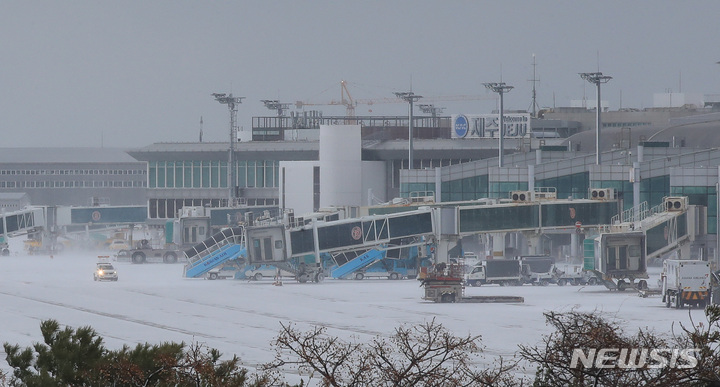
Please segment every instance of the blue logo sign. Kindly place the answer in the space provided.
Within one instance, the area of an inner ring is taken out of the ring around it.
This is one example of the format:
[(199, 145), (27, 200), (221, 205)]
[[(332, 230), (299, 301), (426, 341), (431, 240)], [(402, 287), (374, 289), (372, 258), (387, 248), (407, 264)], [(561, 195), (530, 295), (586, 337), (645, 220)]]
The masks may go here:
[(464, 115), (459, 115), (455, 120), (454, 125), (453, 127), (456, 135), (461, 138), (465, 137), (467, 135), (469, 127), (469, 123), (467, 117)]

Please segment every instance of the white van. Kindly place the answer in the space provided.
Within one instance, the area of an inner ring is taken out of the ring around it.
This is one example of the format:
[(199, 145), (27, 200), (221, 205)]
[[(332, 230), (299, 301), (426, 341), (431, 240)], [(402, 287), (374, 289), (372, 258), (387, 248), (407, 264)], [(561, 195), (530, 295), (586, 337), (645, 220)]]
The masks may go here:
[[(270, 279), (274, 279), (277, 275), (279, 270), (275, 266), (267, 265), (262, 265), (251, 268), (250, 270), (245, 271), (245, 277), (249, 279), (256, 280), (262, 280), (263, 278)], [(284, 270), (280, 270), (279, 273), (282, 277), (287, 278), (294, 278), (295, 274)]]

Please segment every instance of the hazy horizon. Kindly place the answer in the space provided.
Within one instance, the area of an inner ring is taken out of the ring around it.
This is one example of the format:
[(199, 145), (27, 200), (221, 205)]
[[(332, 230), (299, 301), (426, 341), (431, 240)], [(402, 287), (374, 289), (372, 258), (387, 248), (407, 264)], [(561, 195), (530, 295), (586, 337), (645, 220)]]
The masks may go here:
[[(622, 107), (652, 107), (654, 93), (677, 92), (720, 95), (720, 54), (712, 43), (720, 36), (720, 2), (714, 1), (528, 1), (373, 1), (253, 2), (125, 1), (121, 2), (0, 0), (0, 28), (3, 59), (0, 68), (0, 112), (4, 147), (103, 147), (137, 148), (157, 142), (198, 141), (202, 118), (203, 141), (227, 141), (229, 115), (227, 107), (214, 100), (211, 93), (230, 93), (245, 98), (238, 108), (238, 123), (248, 136), (252, 117), (276, 115), (259, 101), (266, 99), (289, 103), (295, 112), (295, 101), (311, 102), (303, 110), (321, 110), (326, 115), (344, 115), (344, 106), (330, 104), (341, 99), (340, 80), (346, 80), (353, 99), (360, 100), (355, 114), (407, 115), (407, 104), (386, 102), (397, 91), (412, 90), (444, 110), (444, 115), (490, 113), (495, 107), (495, 97), (481, 83), (503, 81), (515, 88), (504, 97), (506, 110), (530, 109), (534, 54), (539, 107), (569, 106), (571, 100), (595, 99), (595, 87), (580, 78), (578, 73), (600, 71), (614, 78), (602, 88), (602, 99), (608, 101), (612, 110)], [(439, 96), (471, 96), (435, 100)]]

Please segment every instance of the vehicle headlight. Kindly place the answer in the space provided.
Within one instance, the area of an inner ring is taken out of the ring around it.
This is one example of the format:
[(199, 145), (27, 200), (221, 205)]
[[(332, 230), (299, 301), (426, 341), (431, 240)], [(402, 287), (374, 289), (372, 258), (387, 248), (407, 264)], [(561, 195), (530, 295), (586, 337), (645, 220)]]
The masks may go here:
[(104, 273), (104, 271), (103, 270), (99, 270), (98, 273), (99, 275), (103, 275)]

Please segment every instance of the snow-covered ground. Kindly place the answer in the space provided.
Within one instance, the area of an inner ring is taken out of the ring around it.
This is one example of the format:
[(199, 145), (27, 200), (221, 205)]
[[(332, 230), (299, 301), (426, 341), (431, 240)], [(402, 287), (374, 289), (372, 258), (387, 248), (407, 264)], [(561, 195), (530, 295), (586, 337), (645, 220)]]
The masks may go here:
[[(422, 300), (422, 290), (416, 280), (327, 280), (322, 283), (300, 284), (288, 279), (280, 286), (273, 286), (272, 281), (222, 280), (215, 281), (183, 278), (183, 264), (136, 264), (113, 262), (119, 274), (119, 282), (94, 282), (92, 273), (99, 253), (69, 252), (54, 256), (26, 256), (14, 248), (12, 256), (0, 257), (0, 341), (25, 346), (41, 340), (39, 325), (42, 320), (53, 319), (71, 327), (92, 326), (104, 339), (107, 347), (113, 349), (148, 342), (153, 344), (165, 341), (203, 342), (229, 356), (236, 353), (247, 368), (273, 360), (273, 353), (270, 343), (279, 332), (281, 323), (293, 323), (304, 330), (317, 325), (327, 327), (329, 334), (362, 340), (391, 335), (396, 327), (405, 324), (413, 325), (435, 319), (458, 336), (481, 334), (486, 356), (491, 359), (494, 355), (510, 356), (516, 352), (518, 344), (536, 344), (550, 329), (545, 323), (543, 312), (550, 310), (600, 311), (605, 316), (622, 321), (628, 332), (634, 332), (641, 327), (670, 333), (674, 322), (676, 331), (679, 323), (690, 324), (690, 314), (695, 322), (705, 321), (702, 310), (684, 310), (666, 309), (659, 296), (640, 298), (634, 291), (611, 292), (600, 286), (583, 286), (511, 287), (487, 286), (466, 289), (466, 295), (511, 295), (524, 297), (524, 304), (437, 304)], [(660, 269), (654, 269), (649, 284), (656, 285)], [(7, 370), (4, 354), (0, 354), (0, 368)]]

